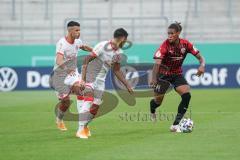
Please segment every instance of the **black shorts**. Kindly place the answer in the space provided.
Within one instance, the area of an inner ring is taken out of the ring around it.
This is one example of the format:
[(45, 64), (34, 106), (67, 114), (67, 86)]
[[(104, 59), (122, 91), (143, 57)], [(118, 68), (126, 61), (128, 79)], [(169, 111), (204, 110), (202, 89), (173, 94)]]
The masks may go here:
[[(178, 87), (182, 85), (188, 85), (187, 81), (186, 80), (183, 76), (184, 75), (166, 75), (160, 74), (158, 78), (158, 85), (159, 83), (162, 87), (161, 90), (159, 90), (155, 89), (154, 91), (158, 93), (163, 94), (167, 92), (171, 86), (174, 87), (175, 90), (177, 86)], [(170, 85), (164, 82), (168, 82), (172, 85)]]
[(188, 85), (187, 81), (186, 80), (183, 76), (184, 75), (166, 75), (160, 74), (158, 80), (159, 82), (161, 79), (167, 81), (175, 88), (182, 85)]

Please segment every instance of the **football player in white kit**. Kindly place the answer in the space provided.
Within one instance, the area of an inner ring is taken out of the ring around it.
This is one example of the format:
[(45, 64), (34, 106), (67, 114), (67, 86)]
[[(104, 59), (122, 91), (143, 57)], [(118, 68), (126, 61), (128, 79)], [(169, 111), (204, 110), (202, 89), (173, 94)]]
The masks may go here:
[(90, 121), (94, 118), (101, 103), (102, 96), (105, 89), (105, 81), (108, 71), (112, 69), (116, 77), (123, 83), (130, 94), (134, 93), (130, 85), (129, 85), (120, 69), (120, 65), (122, 49), (121, 49), (127, 40), (128, 35), (127, 31), (122, 28), (115, 30), (112, 40), (107, 41), (103, 41), (97, 44), (90, 55), (86, 56), (83, 63), (81, 72), (82, 76), (81, 87), (85, 86), (84, 95), (84, 100), (81, 108), (80, 115), (83, 117), (79, 119), (79, 127), (75, 137), (83, 138), (87, 138), (91, 135), (88, 127), (87, 126)]
[(80, 39), (80, 26), (79, 22), (71, 21), (67, 24), (67, 28), (68, 32), (66, 36), (66, 37), (61, 38), (57, 43), (56, 48), (56, 56), (53, 75), (52, 80), (52, 82), (50, 81), (51, 86), (55, 89), (59, 100), (60, 100), (59, 105), (58, 103), (56, 122), (58, 128), (63, 131), (67, 130), (63, 121), (64, 114), (69, 107), (70, 105), (70, 96), (69, 98), (70, 93), (74, 93), (78, 95), (82, 94), (82, 90), (84, 89), (82, 85), (80, 85), (80, 78), (81, 78), (78, 72), (77, 65), (77, 54), (79, 49), (80, 49), (91, 52), (92, 48), (86, 45), (84, 45)]

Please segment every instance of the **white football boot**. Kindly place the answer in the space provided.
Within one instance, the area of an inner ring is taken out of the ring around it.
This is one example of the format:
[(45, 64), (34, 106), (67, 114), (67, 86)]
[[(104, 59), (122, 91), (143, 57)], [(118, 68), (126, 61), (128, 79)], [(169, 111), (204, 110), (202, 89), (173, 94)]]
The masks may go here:
[(183, 131), (180, 130), (180, 126), (178, 125), (171, 125), (170, 130), (172, 132), (174, 132), (179, 133)]

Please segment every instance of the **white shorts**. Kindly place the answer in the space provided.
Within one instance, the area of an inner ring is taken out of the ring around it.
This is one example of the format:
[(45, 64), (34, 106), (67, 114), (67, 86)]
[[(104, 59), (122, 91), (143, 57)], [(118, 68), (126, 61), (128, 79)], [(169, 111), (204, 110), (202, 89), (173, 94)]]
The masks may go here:
[(65, 84), (69, 86), (73, 86), (74, 83), (79, 82), (80, 82), (81, 78), (81, 76), (78, 72), (78, 71), (73, 72), (75, 73), (69, 74), (67, 75), (64, 81), (64, 85)]
[(76, 68), (76, 71), (70, 75), (69, 73), (66, 77), (65, 76), (63, 87), (62, 85), (60, 90), (59, 88), (56, 92), (56, 96), (57, 94), (58, 99), (60, 99), (60, 100), (67, 97), (71, 94), (71, 89), (74, 83), (82, 81), (81, 80), (81, 76), (77, 70)]

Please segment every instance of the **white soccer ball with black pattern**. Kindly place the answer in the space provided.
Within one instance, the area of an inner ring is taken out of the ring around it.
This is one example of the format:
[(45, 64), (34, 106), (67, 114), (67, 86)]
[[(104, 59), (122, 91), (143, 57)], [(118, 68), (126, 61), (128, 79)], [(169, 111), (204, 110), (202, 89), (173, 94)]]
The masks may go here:
[(189, 133), (193, 131), (193, 129), (194, 125), (192, 124), (194, 124), (192, 120), (189, 118), (188, 119), (184, 118), (180, 121), (179, 125), (179, 129), (180, 127), (181, 132), (185, 133)]

